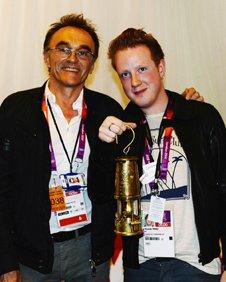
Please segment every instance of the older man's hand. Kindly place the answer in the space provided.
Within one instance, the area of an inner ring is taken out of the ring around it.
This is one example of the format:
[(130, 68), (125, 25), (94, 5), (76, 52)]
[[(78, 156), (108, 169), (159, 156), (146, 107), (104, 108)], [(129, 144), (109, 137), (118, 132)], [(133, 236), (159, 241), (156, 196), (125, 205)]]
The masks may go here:
[(196, 91), (196, 89), (192, 87), (190, 88), (186, 88), (182, 94), (187, 100), (196, 100), (202, 102), (204, 101), (204, 97), (200, 95), (200, 93)]
[(6, 273), (0, 276), (0, 282), (22, 282), (21, 278), (20, 273), (19, 271), (13, 271)]

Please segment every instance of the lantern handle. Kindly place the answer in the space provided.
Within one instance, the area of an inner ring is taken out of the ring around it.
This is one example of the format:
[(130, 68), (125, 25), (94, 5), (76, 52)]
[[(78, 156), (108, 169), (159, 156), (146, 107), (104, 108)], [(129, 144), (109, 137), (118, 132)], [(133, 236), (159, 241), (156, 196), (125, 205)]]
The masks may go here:
[(132, 137), (131, 141), (127, 144), (123, 150), (123, 152), (126, 156), (127, 155), (130, 149), (130, 146), (133, 142), (135, 138), (135, 133), (132, 127), (128, 125), (125, 126), (130, 129), (132, 132)]

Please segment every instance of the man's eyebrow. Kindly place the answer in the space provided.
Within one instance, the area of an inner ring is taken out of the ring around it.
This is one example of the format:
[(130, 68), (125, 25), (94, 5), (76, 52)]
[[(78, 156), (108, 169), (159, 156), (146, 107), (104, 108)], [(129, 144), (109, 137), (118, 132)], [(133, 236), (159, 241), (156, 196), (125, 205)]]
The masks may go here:
[(85, 44), (83, 44), (79, 46), (79, 49), (85, 49), (91, 52), (92, 52), (91, 48), (87, 45)]
[(69, 43), (65, 41), (61, 41), (57, 43), (56, 47), (60, 46), (61, 45), (69, 45)]
[[(79, 49), (85, 49), (91, 52), (92, 52), (91, 48), (87, 45), (85, 44), (81, 44), (83, 45), (79, 45), (78, 48)], [(65, 41), (61, 41), (57, 43), (56, 47), (63, 45), (65, 45), (69, 46), (71, 45), (67, 42)]]

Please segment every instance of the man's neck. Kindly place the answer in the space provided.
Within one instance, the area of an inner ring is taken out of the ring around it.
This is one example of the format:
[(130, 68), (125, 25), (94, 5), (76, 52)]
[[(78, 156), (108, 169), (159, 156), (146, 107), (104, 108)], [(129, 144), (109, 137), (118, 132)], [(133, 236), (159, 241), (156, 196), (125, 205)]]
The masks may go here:
[(73, 103), (76, 101), (80, 94), (83, 88), (83, 85), (80, 86), (76, 88), (68, 87), (62, 87), (58, 88), (56, 84), (52, 84), (50, 80), (48, 85), (50, 90), (54, 95), (56, 99), (56, 102), (61, 109), (64, 115), (68, 122), (74, 117), (78, 115), (78, 112), (75, 110), (73, 110)]
[(60, 88), (56, 83), (52, 83), (50, 79), (49, 82), (48, 86), (51, 92), (55, 95), (57, 104), (60, 105), (62, 104), (60, 103), (68, 104), (68, 106), (72, 105), (77, 99), (79, 96), (84, 86), (85, 85), (80, 85), (76, 87), (71, 87), (67, 86), (63, 87), (61, 84)]

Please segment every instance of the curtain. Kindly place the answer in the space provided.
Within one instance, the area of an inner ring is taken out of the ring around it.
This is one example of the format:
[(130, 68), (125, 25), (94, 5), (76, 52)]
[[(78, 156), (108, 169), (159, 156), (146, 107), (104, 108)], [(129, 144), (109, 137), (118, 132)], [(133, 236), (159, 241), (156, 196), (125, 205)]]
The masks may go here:
[(50, 24), (58, 20), (62, 15), (75, 12), (82, 13), (96, 24), (101, 41), (100, 56), (96, 63), (95, 70), (88, 80), (87, 86), (111, 96), (118, 100), (124, 107), (127, 103), (116, 74), (112, 70), (107, 57), (107, 48), (110, 40), (128, 27), (143, 28), (157, 37), (165, 53), (167, 65), (167, 72), (165, 82), (166, 88), (181, 93), (186, 87), (193, 86), (205, 97), (205, 101), (215, 105), (226, 122), (226, 96), (223, 92), (226, 88), (226, 38), (225, 34), (226, 20), (226, 0), (117, 0), (111, 1), (99, 0), (0, 0), (0, 32), (1, 36), (0, 53), (1, 58), (0, 79), (1, 90), (0, 95), (0, 101), (13, 92), (20, 90), (39, 86), (47, 79), (47, 73), (43, 62), (42, 51), (43, 40)]

